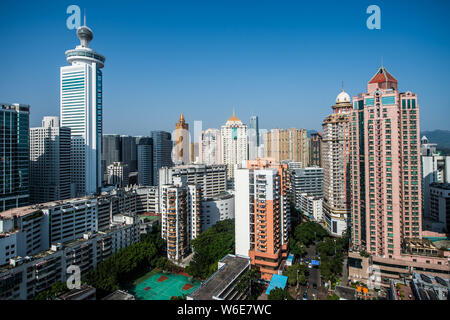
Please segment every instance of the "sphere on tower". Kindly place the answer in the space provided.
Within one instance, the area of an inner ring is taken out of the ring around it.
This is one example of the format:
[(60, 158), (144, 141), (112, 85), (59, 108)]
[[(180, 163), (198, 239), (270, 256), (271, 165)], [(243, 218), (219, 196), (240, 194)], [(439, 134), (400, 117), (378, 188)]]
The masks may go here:
[(85, 26), (82, 26), (77, 29), (77, 35), (80, 40), (81, 46), (84, 47), (89, 47), (89, 43), (93, 38), (93, 33), (91, 29), (89, 27)]

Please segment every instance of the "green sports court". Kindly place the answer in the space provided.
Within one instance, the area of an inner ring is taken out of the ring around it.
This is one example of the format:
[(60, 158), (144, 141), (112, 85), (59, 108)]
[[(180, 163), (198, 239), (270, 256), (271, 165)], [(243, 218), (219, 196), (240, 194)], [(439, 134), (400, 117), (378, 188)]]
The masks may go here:
[(137, 300), (170, 300), (170, 297), (186, 295), (194, 291), (200, 284), (200, 282), (195, 280), (189, 281), (189, 279), (186, 275), (157, 272), (157, 273), (152, 272), (148, 275), (136, 281), (134, 286), (130, 289), (130, 293), (134, 295)]

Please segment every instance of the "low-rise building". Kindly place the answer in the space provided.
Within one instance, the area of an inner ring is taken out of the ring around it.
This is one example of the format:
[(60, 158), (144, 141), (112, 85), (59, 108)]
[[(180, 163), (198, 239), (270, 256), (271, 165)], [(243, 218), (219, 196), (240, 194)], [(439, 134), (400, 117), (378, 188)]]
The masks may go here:
[[(76, 266), (80, 268), (81, 278), (101, 262), (119, 250), (129, 245), (139, 241), (139, 228), (137, 232), (138, 236), (133, 238), (126, 235), (133, 233), (137, 227), (133, 224), (112, 225), (108, 232), (88, 233), (84, 234), (82, 238), (63, 244), (58, 243), (52, 245), (50, 249), (31, 256), (22, 257), (18, 256), (10, 260), (10, 264), (0, 268), (0, 300), (28, 300), (32, 298), (37, 294), (47, 289), (56, 282), (60, 281), (64, 283), (71, 274), (66, 272), (69, 266)], [(127, 241), (126, 239), (133, 239), (134, 242)]]
[(73, 289), (59, 296), (56, 300), (96, 300), (96, 289), (93, 287), (86, 284), (82, 284), (79, 289)]
[(248, 291), (242, 291), (236, 290), (236, 285), (244, 274), (249, 270), (251, 265), (249, 257), (228, 254), (218, 262), (218, 270), (212, 275), (195, 290), (185, 298), (188, 300), (243, 300), (246, 298)]
[(443, 251), (435, 247), (432, 242), (426, 239), (408, 239), (403, 243), (402, 254), (397, 259), (372, 255), (363, 252), (351, 251), (349, 253), (348, 259), (349, 279), (354, 282), (361, 282), (378, 287), (388, 288), (390, 285), (390, 280), (411, 280), (413, 273), (422, 273), (428, 276), (450, 277), (449, 259), (450, 255), (449, 251)]

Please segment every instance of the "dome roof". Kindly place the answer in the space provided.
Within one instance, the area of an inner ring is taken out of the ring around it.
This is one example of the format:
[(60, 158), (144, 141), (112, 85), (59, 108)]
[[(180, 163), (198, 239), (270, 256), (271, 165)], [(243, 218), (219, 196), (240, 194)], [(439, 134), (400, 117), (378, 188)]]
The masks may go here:
[(351, 98), (350, 98), (349, 94), (348, 94), (344, 91), (342, 90), (338, 95), (336, 98), (336, 103), (338, 103), (351, 102)]

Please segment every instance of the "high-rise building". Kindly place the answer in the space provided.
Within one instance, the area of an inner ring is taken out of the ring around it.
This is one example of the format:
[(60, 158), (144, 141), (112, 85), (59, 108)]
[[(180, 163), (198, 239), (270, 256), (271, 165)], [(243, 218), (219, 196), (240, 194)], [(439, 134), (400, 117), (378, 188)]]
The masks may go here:
[(190, 158), (190, 146), (189, 125), (185, 121), (183, 113), (182, 115), (181, 113), (179, 121), (175, 125), (174, 137), (173, 156), (173, 162), (178, 165), (183, 164), (189, 164), (191, 159)]
[(42, 127), (30, 128), (30, 203), (40, 203), (71, 198), (71, 166), (70, 159), (71, 139), (70, 128), (60, 127), (59, 121), (59, 117), (44, 117), (42, 123)]
[(199, 139), (199, 163), (202, 164), (209, 165), (222, 164), (222, 149), (221, 145), (222, 141), (221, 137), (220, 130), (210, 128), (203, 131)]
[(297, 129), (293, 128), (287, 129), (280, 129), (276, 128), (266, 133), (264, 137), (264, 142), (266, 157), (274, 158), (277, 161), (290, 160), (296, 162), (301, 162), (304, 167), (308, 166), (309, 162), (309, 153), (307, 133), (306, 129)]
[(176, 177), (183, 177), (187, 183), (200, 186), (203, 198), (214, 198), (226, 191), (227, 185), (227, 167), (224, 165), (207, 165), (193, 164), (191, 165), (185, 165), (175, 166), (170, 168), (164, 167), (160, 169), (159, 178), (159, 185), (168, 185), (173, 184)]
[(174, 262), (181, 262), (191, 251), (191, 240), (195, 239), (201, 232), (201, 188), (195, 185), (187, 184), (185, 178), (177, 177), (172, 185), (160, 185), (160, 204), (162, 224), (161, 229), (162, 237), (167, 243), (167, 258)]
[(322, 137), (322, 135), (319, 131), (318, 133), (312, 133), (309, 142), (309, 165), (312, 166), (317, 166), (322, 167), (321, 158)]
[(153, 140), (153, 185), (158, 185), (159, 177), (159, 169), (163, 167), (170, 167), (173, 165), (172, 158), (172, 149), (173, 143), (171, 139), (171, 135), (169, 132), (161, 131), (152, 131), (151, 136)]
[(29, 125), (29, 118), (30, 106), (21, 104), (10, 104), (0, 103), (0, 110), (0, 205), (0, 211), (23, 206), (28, 204), (29, 200)]
[(93, 31), (85, 25), (77, 28), (77, 35), (81, 43), (74, 49), (65, 52), (69, 66), (60, 67), (60, 110), (61, 126), (70, 128), (72, 137), (71, 159), (72, 163), (72, 181), (75, 185), (75, 194), (79, 196), (98, 192), (102, 184), (102, 170), (101, 165), (103, 118), (102, 79), (102, 70), (106, 58), (88, 47), (89, 43), (93, 38)]
[(138, 184), (142, 186), (151, 186), (153, 183), (153, 139), (150, 137), (141, 137), (137, 145), (137, 158), (138, 180)]
[(372, 255), (393, 258), (401, 257), (402, 249), (405, 240), (413, 238), (422, 239), (422, 209), (421, 180), (419, 107), (417, 101), (417, 95), (409, 91), (403, 93), (398, 91), (398, 81), (382, 66), (367, 84), (367, 92), (353, 98), (354, 109), (350, 121), (350, 179), (352, 232), (351, 237), (353, 247), (357, 250), (365, 250)]
[(266, 159), (249, 160), (246, 168), (236, 168), (235, 173), (235, 228), (236, 254), (250, 257), (252, 265), (260, 270), (263, 279), (270, 280), (273, 274), (277, 274), (281, 268), (281, 262), (287, 256), (288, 236), (288, 231), (290, 227), (290, 183), (288, 167), (286, 163), (280, 164), (273, 159)]
[(221, 127), (222, 151), (222, 163), (227, 165), (228, 175), (228, 179), (232, 182), (234, 175), (234, 170), (235, 166), (241, 166), (248, 158), (248, 145), (247, 126), (241, 122), (241, 120), (236, 117), (233, 110), (233, 115), (227, 120), (226, 124)]
[(120, 135), (110, 134), (106, 134), (108, 135), (103, 135), (102, 146), (102, 161), (101, 159), (103, 175), (102, 181), (106, 183), (107, 179), (107, 168), (111, 163), (116, 162), (121, 162), (121, 140)]
[(120, 162), (124, 164), (128, 165), (129, 171), (130, 172), (136, 172), (137, 170), (137, 150), (136, 137), (124, 135), (120, 135), (121, 145), (121, 158)]
[(350, 186), (349, 173), (349, 163), (350, 149), (349, 138), (350, 114), (352, 110), (351, 98), (347, 93), (342, 90), (337, 96), (335, 105), (332, 107), (333, 113), (326, 117), (322, 125), (323, 130), (322, 141), (322, 165), (324, 172), (324, 185), (323, 216), (326, 227), (331, 234), (341, 236), (348, 226), (348, 219), (350, 212), (350, 195), (349, 190)]
[(248, 132), (248, 144), (249, 160), (253, 160), (257, 158), (258, 158), (258, 152), (260, 144), (259, 122), (258, 116), (251, 116), (250, 121), (250, 126)]

